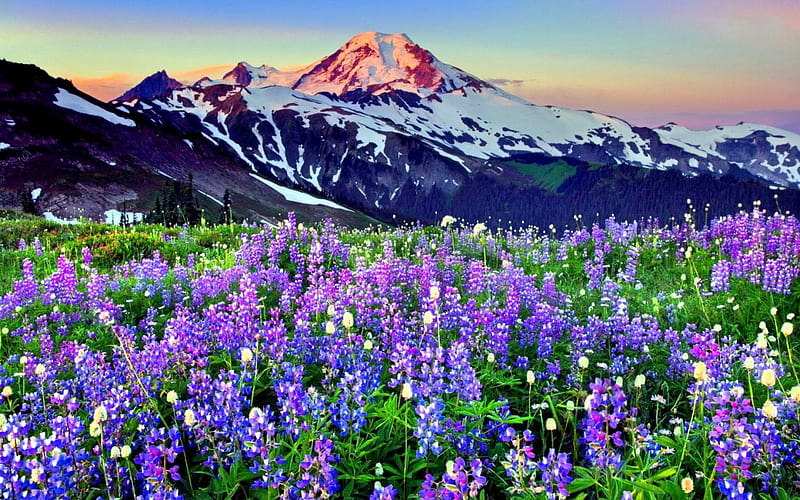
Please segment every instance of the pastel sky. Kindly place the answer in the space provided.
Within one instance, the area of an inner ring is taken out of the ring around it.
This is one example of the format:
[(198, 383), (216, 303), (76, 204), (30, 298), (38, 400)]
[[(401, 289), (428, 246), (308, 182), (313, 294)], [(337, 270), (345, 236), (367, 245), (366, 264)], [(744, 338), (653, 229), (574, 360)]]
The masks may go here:
[(800, 131), (800, 0), (549, 0), (369, 1), (341, 0), (292, 1), (146, 0), (119, 3), (109, 0), (0, 0), (0, 58), (37, 64), (54, 75), (69, 78), (81, 89), (106, 100), (117, 96), (144, 77), (163, 68), (180, 80), (193, 81), (205, 75), (218, 76), (241, 60), (278, 67), (303, 66), (333, 52), (355, 34), (363, 31), (402, 32), (443, 60), (537, 104), (548, 104), (599, 111), (624, 118), (635, 124), (658, 125), (671, 121), (698, 128), (749, 120)]

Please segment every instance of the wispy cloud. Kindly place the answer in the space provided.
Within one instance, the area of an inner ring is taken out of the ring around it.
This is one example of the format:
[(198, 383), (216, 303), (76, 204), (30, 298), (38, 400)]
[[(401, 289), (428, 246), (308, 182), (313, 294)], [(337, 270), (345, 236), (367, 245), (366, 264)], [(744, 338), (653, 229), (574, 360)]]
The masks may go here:
[(503, 86), (518, 87), (523, 85), (534, 80), (518, 79), (494, 78), (485, 80), (489, 83), (498, 86)]

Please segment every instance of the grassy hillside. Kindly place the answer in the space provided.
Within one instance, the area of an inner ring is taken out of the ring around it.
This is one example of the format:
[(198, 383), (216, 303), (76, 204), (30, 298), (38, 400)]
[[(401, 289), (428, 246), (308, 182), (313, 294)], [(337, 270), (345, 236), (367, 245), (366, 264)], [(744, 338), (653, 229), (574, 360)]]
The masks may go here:
[(632, 498), (797, 498), (800, 443), (797, 317), (800, 266), (800, 222), (792, 216), (771, 215), (756, 208), (698, 226), (690, 215), (674, 226), (614, 221), (545, 235), (525, 228), (498, 232), (445, 219), (443, 226), (345, 230), (329, 224), (302, 225), (291, 216), (277, 227), (166, 228), (146, 225), (125, 229), (96, 224), (60, 226), (34, 219), (0, 219), (0, 439), (0, 491), (4, 496), (214, 498)]

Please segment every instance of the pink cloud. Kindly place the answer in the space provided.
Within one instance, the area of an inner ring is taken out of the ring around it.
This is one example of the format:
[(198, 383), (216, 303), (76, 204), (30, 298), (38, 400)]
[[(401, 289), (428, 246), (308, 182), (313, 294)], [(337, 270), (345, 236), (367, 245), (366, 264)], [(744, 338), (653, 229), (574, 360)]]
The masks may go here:
[(75, 77), (71, 78), (72, 83), (79, 89), (96, 98), (103, 101), (108, 101), (118, 97), (133, 86), (138, 82), (134, 76), (126, 73), (117, 73), (95, 78), (89, 78)]

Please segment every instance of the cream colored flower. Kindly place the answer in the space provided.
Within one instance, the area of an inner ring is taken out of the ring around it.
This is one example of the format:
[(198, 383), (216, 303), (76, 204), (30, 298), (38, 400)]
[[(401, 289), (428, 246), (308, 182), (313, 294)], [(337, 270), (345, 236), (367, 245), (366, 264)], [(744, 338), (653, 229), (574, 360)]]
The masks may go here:
[(94, 421), (90, 423), (89, 428), (89, 432), (91, 437), (99, 437), (102, 433), (102, 428), (101, 426), (98, 422)]
[(34, 371), (37, 376), (43, 376), (46, 370), (44, 364), (40, 363), (38, 364), (37, 364)]
[(775, 385), (776, 381), (776, 374), (774, 370), (770, 368), (768, 368), (763, 371), (761, 375), (760, 382), (764, 385), (771, 388)]
[(192, 409), (186, 409), (184, 413), (184, 421), (187, 426), (193, 426), (196, 422), (196, 418), (195, 414)]
[(94, 409), (93, 416), (93, 421), (98, 422), (103, 422), (108, 420), (108, 416), (106, 408), (102, 405), (101, 405)]
[(689, 477), (684, 477), (681, 482), (681, 488), (683, 492), (687, 494), (691, 493), (694, 489), (694, 484), (693, 480)]
[(354, 326), (354, 318), (352, 314), (348, 311), (346, 311), (343, 316), (342, 323), (345, 329), (349, 330), (350, 329)]
[(412, 398), (413, 394), (412, 388), (410, 383), (407, 382), (403, 384), (401, 391), (401, 397), (406, 400)]
[(788, 322), (784, 322), (782, 326), (780, 332), (786, 337), (790, 336), (793, 332), (793, 323)]
[(123, 458), (128, 458), (130, 455), (132, 451), (130, 446), (128, 445), (123, 445), (120, 450), (120, 456)]
[(110, 451), (110, 457), (115, 459), (120, 457), (121, 455), (121, 449), (117, 446), (113, 446)]
[(753, 357), (751, 356), (747, 356), (743, 364), (745, 369), (749, 370), (749, 371), (754, 369), (755, 367), (755, 361)]
[(589, 364), (589, 359), (585, 356), (581, 356), (578, 360), (578, 365), (580, 369), (584, 370), (588, 368)]
[(166, 399), (168, 403), (173, 404), (177, 401), (178, 397), (178, 395), (175, 390), (171, 390), (166, 394)]
[(483, 232), (487, 229), (486, 225), (483, 223), (476, 223), (473, 229), (473, 236), (477, 236)]
[(774, 419), (777, 415), (777, 408), (771, 400), (767, 400), (764, 404), (762, 408), (763, 415), (768, 419)]
[(327, 312), (326, 310), (328, 316), (331, 317), (335, 315), (335, 308), (333, 304), (329, 304), (327, 308)]
[(13, 393), (13, 391), (11, 387), (9, 386), (5, 386), (2, 390), (2, 394), (5, 398), (9, 398)]
[(535, 382), (535, 378), (534, 373), (532, 370), (528, 370), (526, 374), (526, 380), (529, 385), (531, 385)]
[(635, 379), (634, 382), (634, 386), (636, 389), (640, 389), (644, 386), (646, 382), (646, 378), (644, 374), (638, 374)]
[(423, 316), (423, 321), (424, 325), (430, 325), (433, 323), (434, 317), (432, 312), (430, 311), (426, 311)]
[(487, 356), (487, 362), (490, 363), (494, 363), (495, 361), (495, 355), (493, 352), (489, 352)]
[(440, 291), (438, 286), (434, 285), (430, 287), (430, 295), (431, 299), (435, 300), (439, 299), (440, 295)]
[(442, 219), (440, 225), (441, 227), (446, 228), (456, 222), (456, 220), (453, 216), (447, 215), (445, 215)]
[(702, 361), (697, 361), (699, 362), (694, 363), (694, 370), (693, 374), (695, 379), (700, 382), (708, 380), (710, 378), (707, 371), (707, 367), (706, 363)]
[(373, 349), (373, 343), (370, 339), (366, 339), (363, 345), (364, 349), (368, 351)]
[(794, 403), (800, 403), (800, 385), (796, 385), (790, 389), (790, 397)]
[(241, 349), (241, 359), (244, 364), (247, 364), (251, 362), (254, 356), (253, 352), (250, 348), (246, 347), (245, 347)]
[(557, 428), (557, 424), (554, 418), (548, 418), (545, 423), (545, 427), (547, 431), (555, 431)]
[(330, 335), (334, 333), (335, 331), (335, 326), (333, 322), (332, 321), (328, 321), (327, 323), (326, 321), (325, 329), (326, 333)]
[(44, 470), (42, 467), (36, 467), (31, 470), (30, 477), (31, 481), (37, 484), (39, 484), (43, 482)]

